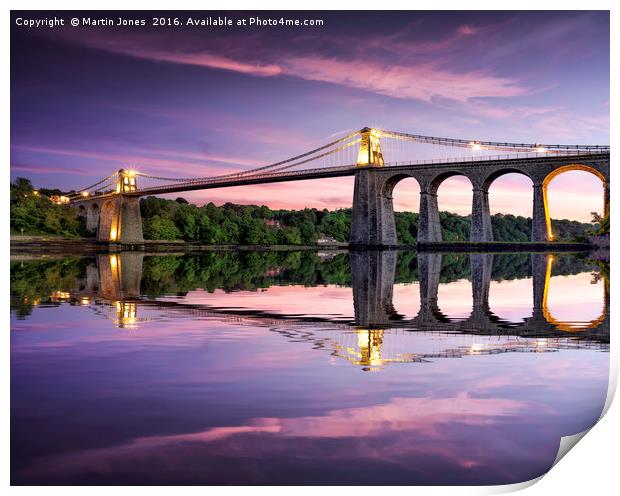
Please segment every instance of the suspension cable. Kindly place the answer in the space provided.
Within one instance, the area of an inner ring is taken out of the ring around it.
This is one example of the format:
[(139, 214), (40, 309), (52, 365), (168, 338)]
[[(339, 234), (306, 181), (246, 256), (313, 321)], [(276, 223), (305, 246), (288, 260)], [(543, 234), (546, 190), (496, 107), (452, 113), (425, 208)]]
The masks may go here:
[(118, 171), (114, 172), (114, 173), (92, 185), (78, 190), (73, 194), (80, 194), (81, 192), (90, 190), (99, 185), (118, 175)]
[(550, 144), (535, 144), (521, 143), (499, 142), (456, 139), (412, 134), (394, 131), (380, 130), (382, 137), (389, 137), (397, 139), (407, 139), (424, 143), (441, 145), (446, 146), (469, 147), (476, 145), (489, 149), (501, 149), (499, 150), (511, 149), (516, 151), (526, 149), (531, 149), (535, 150), (541, 148), (548, 150), (586, 150), (609, 151), (609, 145), (572, 145)]
[[(222, 175), (196, 178), (173, 178), (157, 176), (154, 176), (138, 172), (137, 175), (154, 179), (159, 180), (179, 182), (199, 182), (205, 180), (220, 178), (235, 177), (247, 175), (277, 167), (302, 158), (307, 157), (325, 149), (331, 147), (349, 139), (357, 135), (359, 135), (360, 131), (356, 131), (320, 147), (314, 149), (305, 153), (289, 158), (285, 160), (268, 165), (244, 171)], [(312, 160), (327, 155), (323, 154), (309, 160)]]

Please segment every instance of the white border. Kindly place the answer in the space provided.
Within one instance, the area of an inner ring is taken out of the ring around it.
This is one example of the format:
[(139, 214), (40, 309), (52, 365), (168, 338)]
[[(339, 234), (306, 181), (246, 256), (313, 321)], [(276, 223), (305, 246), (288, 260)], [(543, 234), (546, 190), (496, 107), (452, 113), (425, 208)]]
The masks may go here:
[[(382, 10), (611, 10), (611, 145), (615, 150), (619, 143), (616, 120), (619, 114), (615, 88), (620, 73), (618, 44), (619, 2), (610, 0), (565, 1), (536, 0), (506, 1), (488, 0), (415, 2), (403, 0), (383, 0), (377, 3), (364, 0), (318, 0), (302, 3), (280, 0), (247, 1), (227, 0), (221, 3), (191, 0), (137, 2), (128, 0), (92, 0), (86, 4), (77, 0), (58, 0), (52, 3), (39, 0), (9, 0), (2, 27), (4, 34), (4, 48), (2, 52), (2, 66), (9, 72), (10, 40), (10, 9), (17, 10), (293, 10), (370, 10), (378, 8)], [(380, 491), (392, 494), (462, 494), (495, 494), (515, 491), (530, 486), (527, 493), (545, 495), (555, 493), (564, 495), (610, 494), (613, 487), (618, 487), (616, 474), (618, 470), (614, 455), (614, 441), (619, 439), (620, 409), (616, 402), (594, 428), (580, 441), (577, 449), (573, 450), (536, 484), (532, 485), (536, 481), (508, 486), (474, 487), (352, 487), (286, 487), (208, 488), (209, 493), (234, 496), (240, 493), (258, 495), (288, 495), (292, 490), (298, 495), (315, 495), (318, 490), (323, 494), (355, 494)], [(6, 325), (2, 362), (3, 371), (1, 384), (4, 401), (2, 412), (2, 486), (9, 487), (10, 434), (9, 417), (10, 352), (9, 339), (9, 287), (8, 266), (9, 244), (7, 239), (3, 246), (5, 264), (0, 264), (4, 282), (3, 289)], [(10, 491), (16, 494), (28, 494), (43, 493), (53, 495), (81, 494), (85, 489), (78, 487), (47, 487), (41, 488), (11, 487)], [(121, 487), (112, 489), (105, 487), (88, 488), (89, 493), (102, 495), (112, 491), (116, 494), (131, 494), (144, 489), (154, 496), (168, 493), (170, 488), (152, 487), (147, 489)], [(6, 109), (2, 122), (6, 192), (8, 193), (10, 143), (10, 114)], [(618, 348), (616, 339), (612, 337), (610, 390), (607, 407), (616, 388), (618, 372)], [(205, 487), (176, 487), (173, 491), (191, 494), (204, 494)], [(3, 80), (6, 108), (10, 106), (9, 77), (4, 76)], [(8, 209), (8, 194), (5, 203), (7, 207), (1, 221), (4, 232), (9, 234)], [(612, 217), (613, 232), (620, 232), (617, 219)], [(616, 269), (612, 266), (612, 280), (620, 280)], [(611, 189), (611, 205), (616, 203), (615, 189)], [(611, 312), (614, 316), (617, 308), (612, 295)]]

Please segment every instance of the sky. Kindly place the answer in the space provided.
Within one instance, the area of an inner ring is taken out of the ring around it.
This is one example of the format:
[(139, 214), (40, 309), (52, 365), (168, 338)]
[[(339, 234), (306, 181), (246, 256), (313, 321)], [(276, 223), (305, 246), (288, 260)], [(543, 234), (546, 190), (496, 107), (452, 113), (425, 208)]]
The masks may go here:
[[(500, 12), (270, 12), (269, 17), (323, 19), (324, 26), (262, 27), (149, 26), (150, 13), (79, 12), (13, 12), (11, 37), (11, 177), (29, 177), (36, 187), (82, 188), (124, 166), (160, 176), (200, 177), (247, 169), (279, 161), (328, 142), (335, 135), (368, 126), (420, 134), (480, 140), (550, 143), (609, 144), (609, 13), (580, 11)], [(198, 204), (231, 202), (262, 204), (275, 208), (338, 208), (352, 205), (353, 178), (249, 186), (183, 193), (183, 197)], [(551, 181), (549, 196), (552, 217), (590, 220), (590, 211), (602, 211), (602, 184), (588, 172), (568, 172)], [(506, 175), (491, 186), (491, 211), (531, 216), (532, 183), (524, 176)], [(39, 19), (55, 16), (63, 19), (138, 17), (148, 20), (145, 27), (93, 26), (28, 28), (16, 25), (16, 18)], [(471, 212), (471, 186), (465, 178), (446, 179), (439, 191), (440, 209), (466, 214)], [(418, 211), (418, 190), (413, 181), (404, 181), (394, 189), (395, 209)], [(226, 15), (233, 20), (266, 14), (231, 12), (182, 12), (179, 19)]]

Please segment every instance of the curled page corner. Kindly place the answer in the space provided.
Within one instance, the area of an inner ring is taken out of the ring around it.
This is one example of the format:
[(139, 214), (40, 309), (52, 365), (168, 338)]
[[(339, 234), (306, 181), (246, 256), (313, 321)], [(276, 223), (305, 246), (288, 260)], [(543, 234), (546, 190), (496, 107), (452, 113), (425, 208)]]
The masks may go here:
[(549, 471), (582, 439), (589, 431), (597, 425), (607, 412), (614, 398), (617, 386), (618, 372), (617, 364), (613, 358), (610, 364), (609, 374), (608, 389), (605, 403), (600, 415), (596, 422), (589, 428), (581, 432), (571, 435), (561, 437), (560, 443), (556, 457)]
[(546, 474), (546, 473), (539, 476), (529, 480), (522, 482), (511, 484), (501, 485), (495, 486), (491, 486), (491, 491), (483, 494), (504, 494), (517, 492), (532, 486), (542, 479)]
[(596, 422), (589, 428), (575, 434), (561, 437), (560, 443), (556, 457), (554, 461), (547, 472), (539, 476), (528, 481), (512, 484), (497, 486), (493, 487), (493, 494), (504, 494), (519, 491), (527, 488), (535, 484), (551, 471), (560, 460), (593, 428), (597, 425), (607, 412), (615, 396), (618, 379), (618, 369), (616, 361), (612, 355), (610, 366), (610, 370), (607, 394), (605, 403), (600, 415)]
[(551, 470), (572, 448), (589, 432), (592, 427), (591, 427), (581, 432), (571, 435), (561, 437), (560, 443), (556, 457), (552, 465), (549, 470)]

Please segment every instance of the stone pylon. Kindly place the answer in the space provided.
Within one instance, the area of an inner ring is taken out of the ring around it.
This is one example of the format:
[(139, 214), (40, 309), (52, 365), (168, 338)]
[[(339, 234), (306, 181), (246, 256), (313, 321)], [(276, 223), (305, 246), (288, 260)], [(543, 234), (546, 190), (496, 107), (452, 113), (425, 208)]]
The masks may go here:
[(356, 324), (368, 328), (377, 328), (389, 323), (395, 312), (393, 305), (393, 291), (397, 253), (393, 251), (351, 251), (350, 256), (353, 291), (353, 298)]

